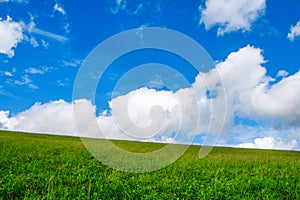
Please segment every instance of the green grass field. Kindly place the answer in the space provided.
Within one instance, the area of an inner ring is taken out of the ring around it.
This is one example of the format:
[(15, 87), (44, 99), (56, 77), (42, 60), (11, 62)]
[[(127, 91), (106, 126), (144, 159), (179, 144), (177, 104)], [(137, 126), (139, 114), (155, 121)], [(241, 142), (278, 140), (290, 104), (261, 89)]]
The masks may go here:
[[(92, 156), (84, 147), (79, 138), (18, 133), (0, 131), (1, 164), (0, 177), (0, 199), (289, 199), (293, 200), (300, 199), (300, 152), (257, 150), (226, 148), (215, 147), (203, 160), (198, 158), (199, 147), (192, 145), (182, 157), (171, 165), (158, 171), (138, 174), (128, 173), (112, 169), (104, 165)], [(162, 147), (164, 144), (150, 144), (120, 141), (114, 141), (118, 146), (131, 151), (138, 152), (145, 148), (149, 151)]]

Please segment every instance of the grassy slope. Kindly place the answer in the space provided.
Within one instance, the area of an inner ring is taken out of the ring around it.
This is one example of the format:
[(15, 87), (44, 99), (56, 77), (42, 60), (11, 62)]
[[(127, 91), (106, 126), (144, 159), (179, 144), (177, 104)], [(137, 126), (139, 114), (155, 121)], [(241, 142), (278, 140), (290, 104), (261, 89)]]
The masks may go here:
[[(171, 165), (159, 171), (140, 174), (134, 174), (117, 171), (105, 166), (91, 156), (78, 138), (30, 134), (6, 132), (0, 131), (0, 199), (126, 199), (248, 199), (300, 199), (300, 152), (256, 150), (224, 148), (216, 148), (206, 157), (200, 160), (197, 155), (200, 147), (194, 146), (190, 147), (186, 153), (181, 158)], [(145, 147), (149, 150), (158, 148), (161, 144), (149, 144), (119, 141), (114, 141), (118, 146), (131, 151), (139, 151)]]

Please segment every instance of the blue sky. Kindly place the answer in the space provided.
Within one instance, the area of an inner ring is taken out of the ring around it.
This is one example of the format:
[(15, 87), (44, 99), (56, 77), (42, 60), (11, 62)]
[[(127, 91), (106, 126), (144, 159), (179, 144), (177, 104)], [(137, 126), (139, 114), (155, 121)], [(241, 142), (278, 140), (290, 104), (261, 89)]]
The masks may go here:
[[(0, 0), (0, 112), (0, 128), (4, 129), (39, 132), (52, 132), (47, 130), (47, 126), (39, 128), (31, 128), (39, 123), (34, 119), (43, 119), (44, 114), (46, 121), (52, 120), (48, 113), (57, 113), (57, 107), (52, 111), (51, 105), (58, 105), (67, 110), (72, 101), (73, 86), (77, 72), (88, 54), (100, 43), (110, 37), (123, 31), (135, 28), (152, 27), (160, 27), (176, 30), (192, 38), (202, 45), (214, 61), (218, 63), (221, 72), (227, 73), (228, 66), (237, 64), (228, 58), (234, 52), (239, 66), (245, 70), (244, 77), (237, 77), (241, 81), (251, 81), (255, 79), (247, 79), (252, 73), (257, 74), (261, 73), (252, 69), (264, 69), (266, 73), (258, 77), (259, 81), (246, 89), (236, 89), (232, 94), (238, 97), (241, 102), (230, 106), (229, 116), (225, 123), (224, 131), (218, 143), (218, 145), (269, 148), (300, 149), (300, 116), (297, 110), (296, 99), (300, 97), (299, 78), (300, 26), (299, 1), (293, 0), (288, 2), (261, 0), (255, 0), (250, 3), (246, 1), (237, 2), (232, 0), (227, 2), (223, 0), (191, 1), (167, 1), (161, 0), (147, 1), (111, 0), (89, 1), (59, 1), (49, 0), (45, 1), (29, 0)], [(103, 78), (104, 85), (97, 89), (96, 101), (97, 105), (97, 113), (110, 109), (108, 102), (112, 100), (109, 94), (117, 80), (127, 71), (136, 65), (151, 62), (163, 63), (171, 66), (181, 72), (191, 84), (197, 85), (195, 80), (198, 73), (186, 63), (167, 54), (161, 54), (149, 51), (145, 53), (140, 53), (117, 60)], [(246, 95), (251, 99), (265, 98), (274, 101), (274, 106), (268, 110), (258, 103), (248, 102), (242, 102)], [(260, 96), (259, 86), (262, 81), (265, 85), (264, 92), (270, 96)], [(21, 121), (22, 116), (34, 124), (28, 127), (23, 124), (29, 124)], [(73, 132), (57, 128), (54, 132)], [(252, 63), (246, 59), (249, 52), (249, 59), (258, 60)], [(235, 101), (235, 97), (231, 97), (228, 91), (229, 101)], [(276, 95), (287, 97), (277, 101)], [(253, 67), (245, 68), (242, 67), (253, 63)], [(35, 116), (33, 111), (35, 107), (39, 114)], [(173, 141), (171, 136), (165, 141)], [(262, 56), (265, 62), (258, 61)], [(64, 118), (60, 123), (67, 123)], [(289, 109), (278, 109), (283, 107), (289, 107)], [(232, 88), (228, 81), (227, 87)], [(241, 106), (248, 109), (240, 110)], [(46, 108), (47, 113), (41, 114)], [(201, 134), (198, 139), (201, 144)]]

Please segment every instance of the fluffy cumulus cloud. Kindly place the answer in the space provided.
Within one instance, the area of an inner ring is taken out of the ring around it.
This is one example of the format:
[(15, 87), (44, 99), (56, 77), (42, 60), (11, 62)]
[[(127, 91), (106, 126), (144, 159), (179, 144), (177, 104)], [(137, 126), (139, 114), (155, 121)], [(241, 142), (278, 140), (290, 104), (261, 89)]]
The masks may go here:
[[(190, 88), (184, 88), (174, 92), (162, 90), (158, 91), (150, 88), (140, 88), (113, 99), (109, 102), (109, 109), (96, 116), (96, 106), (87, 100), (79, 99), (69, 103), (62, 100), (41, 104), (37, 103), (29, 109), (11, 117), (8, 111), (0, 111), (0, 125), (1, 129), (47, 133), (53, 133), (71, 135), (76, 135), (76, 130), (79, 130), (81, 136), (88, 137), (99, 137), (153, 141), (165, 141), (188, 142), (192, 136), (205, 134), (218, 136), (220, 129), (224, 128), (223, 134), (225, 135), (219, 143), (235, 145), (239, 147), (289, 149), (299, 148), (300, 118), (299, 104), (300, 92), (300, 71), (291, 75), (284, 71), (278, 72), (278, 76), (274, 78), (267, 76), (267, 72), (264, 66), (265, 60), (262, 54), (262, 50), (248, 45), (230, 54), (223, 62), (219, 62), (215, 68), (208, 72), (199, 74)], [(249, 120), (258, 124), (263, 124), (270, 127), (270, 130), (247, 124), (243, 124), (243, 120)], [(241, 125), (235, 122), (236, 117), (242, 120)], [(238, 132), (237, 127), (242, 127)], [(218, 137), (212, 137), (214, 141)]]
[[(63, 100), (54, 101), (43, 104), (37, 103), (27, 110), (16, 115), (17, 116), (9, 117), (9, 111), (0, 111), (0, 128), (6, 130), (24, 131), (28, 132), (57, 134), (78, 136), (76, 130), (79, 130), (79, 135), (83, 137), (93, 137), (134, 140), (149, 140), (154, 141), (157, 139), (168, 141), (175, 140), (170, 136), (174, 131), (179, 130), (193, 136), (196, 129), (195, 119), (193, 115), (197, 115), (194, 104), (189, 98), (189, 91), (182, 90), (178, 93), (179, 98), (187, 98), (183, 109), (178, 100), (171, 91), (156, 91), (152, 89), (142, 88), (126, 95), (117, 97), (110, 102), (110, 110), (96, 116), (96, 107), (90, 101), (83, 99), (76, 100), (72, 103), (68, 103)], [(155, 106), (160, 108), (162, 112), (155, 112)], [(181, 117), (181, 112), (184, 112), (185, 117)], [(194, 112), (188, 110), (193, 107)], [(183, 124), (180, 130), (181, 120)], [(183, 136), (181, 139), (184, 140)]]
[(294, 149), (297, 145), (297, 141), (295, 140), (287, 141), (283, 139), (279, 138), (279, 139), (271, 137), (265, 137), (261, 138), (256, 138), (253, 143), (244, 143), (236, 145), (235, 146), (235, 147), (242, 148), (249, 148), (268, 149), (272, 149), (285, 150), (289, 150)]
[[(166, 91), (157, 91), (153, 89), (141, 88), (126, 95), (117, 97), (110, 102), (111, 114), (118, 127), (125, 132), (129, 133), (133, 136), (138, 138), (161, 137), (170, 137), (174, 132), (183, 133), (185, 134), (180, 136), (182, 140), (186, 142), (192, 136), (196, 134), (196, 131), (204, 133), (205, 129), (201, 130), (196, 126), (201, 123), (201, 127), (207, 127), (209, 123), (209, 119), (208, 115), (204, 115), (205, 110), (200, 111), (202, 114), (200, 118), (198, 114), (196, 95), (191, 88), (181, 89), (176, 92)], [(209, 107), (207, 103), (205, 108)]]
[(8, 123), (9, 121), (8, 114), (9, 116), (9, 111), (2, 111), (1, 109), (0, 114), (0, 126), (1, 128), (5, 128), (4, 125), (5, 127)]
[[(211, 81), (212, 87), (217, 83), (213, 79), (217, 70), (221, 74), (227, 98), (227, 113), (230, 117), (236, 114), (241, 117), (248, 118), (259, 121), (268, 119), (268, 122), (273, 121), (274, 125), (280, 123), (290, 126), (300, 126), (300, 113), (298, 108), (300, 104), (298, 100), (300, 97), (300, 71), (292, 75), (288, 76), (286, 72), (279, 71), (279, 75), (284, 76), (280, 81), (266, 75), (266, 68), (262, 66), (265, 62), (261, 49), (248, 46), (230, 54), (225, 61), (218, 64), (216, 69), (204, 75), (206, 79)], [(198, 79), (196, 79), (196, 85)]]
[(0, 124), (2, 127), (2, 129), (6, 129), (10, 130), (40, 133), (49, 133), (56, 134), (75, 135), (75, 129), (74, 125), (73, 120), (72, 104), (66, 102), (62, 100), (58, 100), (44, 104), (37, 103), (27, 110), (23, 112), (16, 114), (18, 115), (12, 117), (8, 117), (9, 113), (8, 111), (0, 111)]
[(7, 18), (8, 19), (4, 20), (0, 18), (0, 39), (1, 37), (0, 44), (0, 53), (5, 54), (10, 58), (14, 56), (14, 48), (17, 47), (18, 43), (21, 42), (24, 37), (22, 30), (23, 24), (23, 23), (14, 22), (11, 17), (7, 16)]
[(261, 16), (265, 13), (266, 5), (266, 0), (250, 0), (252, 1), (246, 0), (206, 0), (204, 7), (200, 7), (201, 16), (200, 23), (204, 24), (206, 29), (210, 29), (214, 26), (218, 26), (218, 30), (217, 34), (220, 35), (231, 32), (240, 30), (245, 31), (249, 31), (251, 28), (251, 24), (255, 21)]
[(298, 99), (300, 98), (300, 70), (295, 74), (284, 78), (279, 82), (275, 83), (271, 85), (269, 80), (259, 83), (254, 89), (250, 91), (246, 91), (240, 95), (241, 104), (243, 108), (241, 109), (241, 113), (245, 116), (255, 119), (261, 119), (269, 118), (274, 120), (274, 123), (281, 125), (293, 126), (300, 127), (300, 113), (299, 109), (300, 103)]
[(298, 21), (296, 25), (292, 26), (291, 25), (290, 32), (288, 34), (288, 36), (287, 36), (290, 41), (294, 41), (295, 38), (299, 36), (300, 36), (300, 21)]

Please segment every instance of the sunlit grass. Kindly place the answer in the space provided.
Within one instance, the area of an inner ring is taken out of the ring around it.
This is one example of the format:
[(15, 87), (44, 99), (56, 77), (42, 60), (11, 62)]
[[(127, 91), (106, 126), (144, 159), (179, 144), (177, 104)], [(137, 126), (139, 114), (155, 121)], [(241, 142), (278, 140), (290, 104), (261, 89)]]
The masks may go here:
[[(102, 164), (87, 151), (79, 138), (30, 134), (6, 132), (1, 131), (0, 136), (1, 159), (0, 176), (0, 199), (7, 199), (294, 199), (300, 199), (300, 152), (259, 150), (224, 148), (214, 148), (210, 154), (203, 159), (198, 159), (199, 147), (193, 146), (178, 160), (171, 165), (158, 171), (139, 174), (133, 174), (114, 170)], [(136, 152), (150, 152), (162, 148), (165, 144), (156, 144), (115, 141), (113, 142), (125, 150)]]

